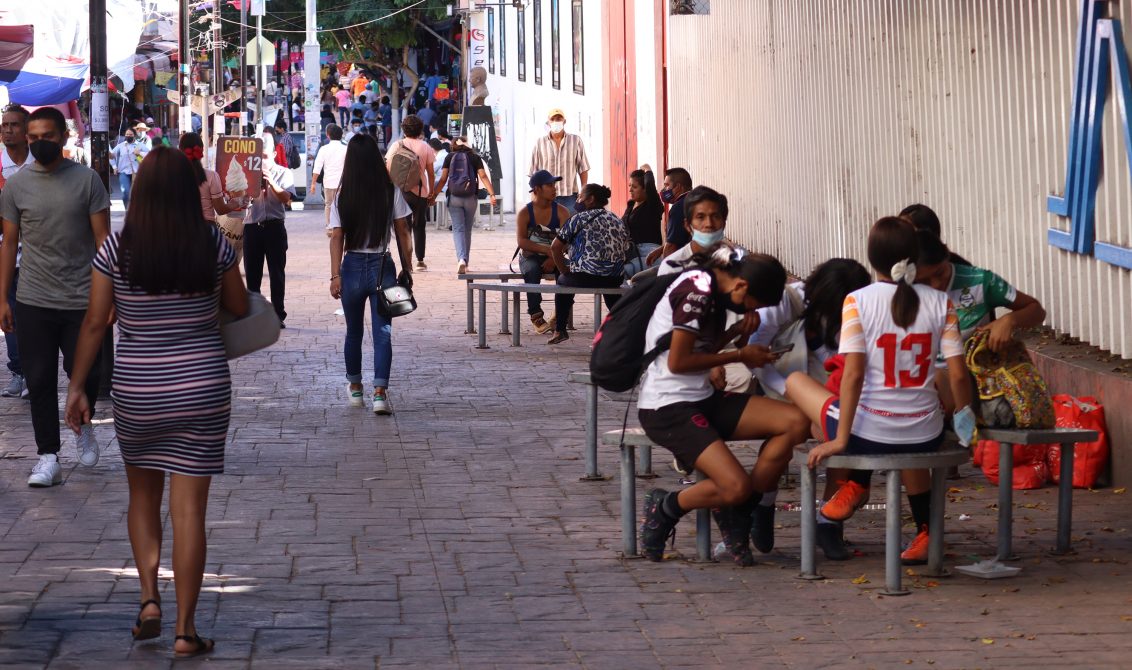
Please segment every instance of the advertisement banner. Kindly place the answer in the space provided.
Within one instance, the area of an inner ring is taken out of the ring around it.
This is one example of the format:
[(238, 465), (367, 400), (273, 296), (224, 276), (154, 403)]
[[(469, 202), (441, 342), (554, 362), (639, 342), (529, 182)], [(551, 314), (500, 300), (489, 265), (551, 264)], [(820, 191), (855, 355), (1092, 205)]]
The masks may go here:
[(217, 144), (216, 161), (216, 169), (222, 180), (224, 190), (229, 197), (247, 196), (255, 198), (261, 193), (263, 170), (263, 141), (259, 138), (248, 138), (232, 136), (221, 136)]

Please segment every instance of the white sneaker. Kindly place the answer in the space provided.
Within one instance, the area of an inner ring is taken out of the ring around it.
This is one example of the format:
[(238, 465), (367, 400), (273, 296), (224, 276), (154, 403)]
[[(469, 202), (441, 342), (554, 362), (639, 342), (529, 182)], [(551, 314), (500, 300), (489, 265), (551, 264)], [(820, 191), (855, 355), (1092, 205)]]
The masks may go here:
[(60, 484), (62, 481), (62, 475), (61, 468), (55, 455), (46, 454), (40, 456), (31, 473), (28, 479), (28, 485), (32, 487), (48, 487)]
[(387, 397), (386, 392), (379, 392), (375, 391), (373, 395), (373, 413), (380, 415), (391, 415), (393, 412), (391, 405)]
[(17, 397), (26, 397), (28, 392), (27, 387), (26, 380), (21, 374), (13, 374), (7, 386), (0, 392), (0, 396), (16, 398)]
[(416, 264), (416, 270), (419, 271), (427, 271), (427, 266), (423, 260), (419, 260)]
[(80, 433), (77, 439), (77, 449), (79, 453), (79, 461), (83, 466), (90, 467), (94, 466), (99, 461), (99, 446), (95, 438), (92, 424), (84, 424), (81, 428)]
[(364, 402), (363, 398), (364, 394), (362, 388), (353, 389), (349, 383), (347, 386), (347, 392), (349, 400), (349, 405), (352, 407), (360, 407), (364, 406)]
[(465, 260), (460, 260), (457, 267), (457, 274), (465, 274), (467, 269), (467, 264)]

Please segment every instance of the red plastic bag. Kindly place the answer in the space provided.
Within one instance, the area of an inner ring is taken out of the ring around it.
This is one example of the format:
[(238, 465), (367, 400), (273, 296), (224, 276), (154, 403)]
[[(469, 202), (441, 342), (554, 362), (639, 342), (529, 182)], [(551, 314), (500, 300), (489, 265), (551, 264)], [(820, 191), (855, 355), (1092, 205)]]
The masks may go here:
[[(1014, 466), (1012, 476), (1012, 488), (1017, 489), (1030, 489), (1041, 488), (1049, 479), (1048, 455), (1049, 445), (1040, 444), (1038, 445), (1013, 445)], [(976, 454), (984, 474), (990, 483), (999, 485), (999, 451), (1000, 445), (997, 441), (980, 440), (976, 447)]]
[(840, 387), (845, 363), (845, 357), (841, 354), (836, 354), (824, 363), (824, 368), (829, 374), (825, 385), (826, 389), (836, 396), (840, 395), (841, 391)]
[[(1109, 450), (1103, 406), (1093, 397), (1075, 397), (1062, 394), (1053, 396), (1053, 400), (1057, 427), (1096, 430), (1099, 434), (1099, 440), (1091, 443), (1077, 443), (1074, 450), (1073, 488), (1089, 488), (1094, 486), (1107, 465)], [(1056, 483), (1060, 481), (1060, 465), (1061, 445), (1050, 446), (1047, 460), (1052, 481)]]

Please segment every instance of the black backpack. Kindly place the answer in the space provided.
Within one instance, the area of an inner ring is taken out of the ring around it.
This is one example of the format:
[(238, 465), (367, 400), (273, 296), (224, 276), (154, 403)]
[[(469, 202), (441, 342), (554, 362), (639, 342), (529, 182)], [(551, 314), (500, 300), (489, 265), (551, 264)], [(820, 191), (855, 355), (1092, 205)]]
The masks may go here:
[(301, 166), (301, 157), (300, 152), (295, 142), (289, 136), (288, 138), (289, 142), (287, 142), (287, 157), (288, 167), (291, 169), (295, 169)]
[(657, 357), (671, 346), (671, 333), (665, 334), (651, 351), (645, 352), (645, 338), (650, 318), (669, 288), (686, 270), (665, 275), (652, 274), (639, 280), (616, 303), (606, 316), (593, 340), (590, 365), (592, 383), (610, 392), (625, 392), (635, 387), (642, 373)]

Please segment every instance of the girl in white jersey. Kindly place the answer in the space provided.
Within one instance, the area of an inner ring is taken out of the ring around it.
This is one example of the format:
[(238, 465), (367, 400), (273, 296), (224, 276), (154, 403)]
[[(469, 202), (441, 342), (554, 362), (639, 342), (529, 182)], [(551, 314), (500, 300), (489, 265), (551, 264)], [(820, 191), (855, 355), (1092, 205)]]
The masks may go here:
[[(955, 311), (946, 294), (924, 285), (914, 285), (918, 247), (913, 225), (904, 218), (886, 216), (875, 223), (868, 238), (868, 258), (880, 282), (854, 292), (845, 298), (839, 350), (846, 357), (839, 397), (835, 396), (810, 378), (795, 374), (788, 379), (787, 393), (820, 428), (826, 442), (811, 450), (807, 464), (812, 468), (831, 455), (922, 452), (937, 450), (943, 440), (944, 417), (934, 382), (934, 362), (939, 354), (947, 361), (949, 380), (960, 409), (955, 415), (955, 427), (962, 443), (968, 445), (974, 433), (974, 415), (970, 408), (970, 392)], [(907, 565), (926, 562), (928, 542), (927, 528), (930, 511), (930, 480), (926, 471), (904, 472), (904, 483), (918, 534), (901, 558)], [(871, 471), (850, 471), (848, 479), (821, 509), (821, 514), (831, 521), (842, 521), (850, 517), (867, 499)]]
[[(776, 359), (765, 346), (749, 345), (727, 351), (720, 350), (741, 334), (742, 322), (728, 329), (726, 312), (742, 314), (780, 301), (787, 273), (775, 258), (762, 254), (743, 256), (722, 245), (710, 256), (693, 256), (694, 268), (682, 272), (669, 286), (650, 318), (645, 337), (645, 351), (651, 350), (668, 337), (672, 344), (645, 369), (638, 403), (640, 423), (649, 439), (672, 452), (685, 470), (699, 469), (707, 478), (677, 493), (655, 488), (646, 494), (640, 536), (643, 555), (652, 561), (662, 560), (665, 542), (681, 517), (693, 509), (712, 508), (725, 545), (734, 562), (744, 567), (754, 563), (749, 541), (765, 554), (773, 547), (773, 504), (779, 478), (788, 465), (795, 445), (803, 441), (809, 432), (809, 421), (797, 407), (785, 402), (713, 389), (710, 371), (718, 366), (736, 362), (757, 368)], [(766, 439), (755, 466), (749, 473), (727, 447), (725, 440)]]

